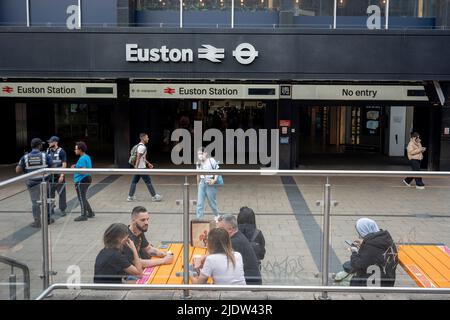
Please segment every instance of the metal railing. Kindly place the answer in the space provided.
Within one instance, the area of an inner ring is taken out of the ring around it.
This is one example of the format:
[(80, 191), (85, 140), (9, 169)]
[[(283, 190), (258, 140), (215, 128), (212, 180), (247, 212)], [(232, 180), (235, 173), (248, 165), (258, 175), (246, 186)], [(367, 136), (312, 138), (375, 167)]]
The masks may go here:
[[(91, 285), (82, 284), (81, 288), (130, 288), (134, 289), (169, 288), (176, 290), (183, 290), (185, 298), (189, 298), (189, 289), (207, 290), (217, 290), (221, 288), (229, 290), (284, 291), (322, 291), (322, 299), (328, 299), (327, 292), (386, 292), (433, 293), (450, 293), (450, 289), (432, 288), (428, 289), (416, 288), (341, 288), (329, 286), (330, 218), (331, 204), (331, 185), (329, 181), (329, 177), (400, 177), (411, 176), (412, 171), (367, 171), (345, 170), (272, 170), (268, 169), (254, 170), (237, 169), (233, 170), (207, 170), (185, 169), (78, 169), (46, 168), (4, 181), (0, 183), (0, 189), (14, 183), (38, 176), (44, 176), (48, 174), (65, 173), (63, 174), (85, 173), (103, 175), (138, 175), (185, 176), (183, 187), (183, 280), (184, 286), (162, 286)], [(220, 175), (243, 176), (311, 176), (322, 177), (327, 180), (324, 185), (323, 200), (321, 201), (323, 214), (323, 231), (321, 277), (322, 286), (311, 287), (299, 286), (292, 286), (288, 287), (280, 286), (199, 286), (189, 285), (189, 270), (188, 266), (189, 248), (189, 186), (188, 177), (199, 175)], [(43, 284), (44, 290), (48, 289), (52, 272), (49, 267), (48, 226), (47, 206), (42, 204), (41, 208), (43, 256), (44, 260), (43, 267)], [(444, 172), (420, 171), (420, 177), (450, 177), (450, 172)], [(47, 192), (48, 184), (44, 181), (41, 185), (41, 203), (47, 203)], [(70, 285), (58, 284), (49, 288), (65, 288)]]
[(347, 293), (374, 293), (432, 294), (450, 294), (450, 288), (421, 288), (399, 287), (354, 287), (332, 286), (286, 286), (264, 285), (248, 285), (244, 286), (240, 285), (175, 285), (153, 285), (101, 284), (70, 284), (58, 283), (52, 285), (39, 295), (35, 300), (43, 300), (52, 292), (59, 289), (76, 290), (80, 290), (84, 289), (91, 290), (136, 290), (140, 291), (144, 290), (181, 290), (186, 291), (190, 290), (207, 291), (234, 291), (269, 292), (324, 292)]
[(0, 256), (0, 263), (2, 263), (11, 266), (11, 274), (9, 280), (10, 300), (16, 300), (17, 296), (17, 285), (16, 276), (14, 272), (14, 268), (22, 269), (23, 275), (24, 295), (24, 299), (29, 300), (30, 298), (30, 272), (28, 266), (25, 264), (21, 263), (14, 259), (4, 256)]

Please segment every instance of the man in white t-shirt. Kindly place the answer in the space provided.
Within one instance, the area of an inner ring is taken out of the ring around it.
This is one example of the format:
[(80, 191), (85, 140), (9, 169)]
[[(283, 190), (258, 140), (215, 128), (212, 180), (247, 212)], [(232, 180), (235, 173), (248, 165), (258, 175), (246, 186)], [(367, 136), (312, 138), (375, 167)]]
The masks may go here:
[[(158, 202), (162, 200), (162, 195), (157, 194), (152, 184), (150, 176), (146, 175), (135, 175), (132, 179), (128, 196), (127, 201), (132, 201), (136, 200), (135, 193), (137, 184), (141, 178), (145, 183), (151, 195), (152, 201)], [(147, 149), (146, 145), (149, 141), (149, 136), (145, 133), (140, 133), (140, 143), (138, 144), (137, 151), (136, 159), (135, 163), (134, 168), (139, 169), (144, 169), (148, 168), (152, 170), (153, 166), (147, 159)]]

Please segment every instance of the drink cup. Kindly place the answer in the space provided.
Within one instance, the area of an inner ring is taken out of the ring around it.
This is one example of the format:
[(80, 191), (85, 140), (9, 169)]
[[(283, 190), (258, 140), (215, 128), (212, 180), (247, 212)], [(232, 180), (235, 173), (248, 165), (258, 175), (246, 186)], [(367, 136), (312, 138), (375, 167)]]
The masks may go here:
[(201, 262), (202, 256), (200, 255), (194, 255), (193, 258), (193, 265), (195, 269), (196, 269), (200, 268), (201, 264)]

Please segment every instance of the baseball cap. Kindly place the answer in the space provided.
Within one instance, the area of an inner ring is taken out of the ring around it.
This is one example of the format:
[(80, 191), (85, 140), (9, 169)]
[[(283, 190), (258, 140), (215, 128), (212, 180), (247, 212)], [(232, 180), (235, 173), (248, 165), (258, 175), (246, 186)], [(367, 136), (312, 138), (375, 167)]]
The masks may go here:
[(40, 145), (42, 145), (45, 143), (39, 138), (33, 138), (31, 141), (31, 147), (34, 148), (35, 148)]
[(59, 142), (60, 138), (59, 140), (59, 137), (55, 136), (53, 136), (47, 141), (48, 143), (55, 142)]

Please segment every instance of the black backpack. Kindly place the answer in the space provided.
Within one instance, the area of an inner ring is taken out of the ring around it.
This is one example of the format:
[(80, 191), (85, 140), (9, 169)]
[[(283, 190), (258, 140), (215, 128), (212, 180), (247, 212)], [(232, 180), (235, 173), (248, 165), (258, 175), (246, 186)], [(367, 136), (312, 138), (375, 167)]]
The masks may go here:
[(255, 229), (255, 230), (251, 239), (250, 238), (250, 243), (255, 254), (258, 260), (260, 260), (264, 259), (264, 255), (261, 252), (261, 245), (255, 241), (258, 236), (261, 232), (259, 229)]

